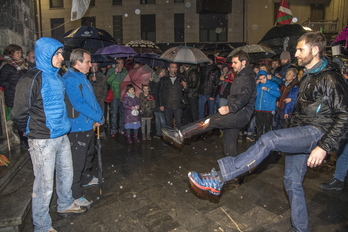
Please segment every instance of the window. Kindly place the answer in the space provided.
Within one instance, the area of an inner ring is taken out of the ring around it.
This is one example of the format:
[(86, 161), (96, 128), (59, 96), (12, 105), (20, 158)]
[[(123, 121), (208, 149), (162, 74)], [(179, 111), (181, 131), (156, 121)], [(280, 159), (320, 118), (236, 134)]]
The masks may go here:
[(225, 14), (200, 14), (200, 23), (199, 21), (200, 27), (200, 42), (227, 42), (227, 15)]
[(64, 18), (52, 18), (50, 19), (51, 27), (51, 37), (57, 39), (65, 33), (64, 20)]
[(174, 0), (174, 3), (184, 3), (184, 0)]
[(64, 6), (63, 0), (50, 0), (50, 8), (63, 8)]
[(89, 6), (90, 6), (94, 7), (95, 5), (95, 0), (90, 0), (90, 2)]
[(140, 4), (156, 4), (156, 0), (140, 0)]
[(174, 14), (174, 42), (184, 42), (184, 14)]
[(141, 15), (141, 39), (145, 40), (149, 40), (153, 42), (156, 42), (156, 16), (153, 14), (149, 15)]
[(96, 17), (82, 17), (81, 20), (81, 26), (91, 26), (96, 27)]
[(318, 21), (326, 19), (325, 18), (325, 5), (323, 4), (311, 4), (310, 13), (310, 21), (314, 22), (318, 22)]
[(122, 0), (113, 0), (112, 3), (112, 5), (122, 5)]
[(119, 44), (123, 44), (123, 23), (122, 16), (113, 16), (113, 36), (116, 40), (118, 45)]

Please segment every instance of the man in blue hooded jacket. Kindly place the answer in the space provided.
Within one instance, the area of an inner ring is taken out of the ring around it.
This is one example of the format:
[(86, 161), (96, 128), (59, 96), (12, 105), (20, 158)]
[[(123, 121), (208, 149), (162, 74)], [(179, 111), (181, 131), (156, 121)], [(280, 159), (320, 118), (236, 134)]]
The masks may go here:
[(34, 231), (49, 231), (54, 232), (51, 218), (49, 214), (49, 207), (53, 191), (54, 173), (56, 169), (56, 188), (58, 199), (58, 212), (64, 216), (70, 213), (82, 213), (86, 210), (75, 204), (72, 195), (71, 187), (73, 175), (72, 159), (69, 140), (66, 134), (68, 133), (71, 127), (67, 117), (67, 113), (64, 101), (64, 89), (58, 72), (64, 59), (62, 55), (63, 49), (63, 44), (54, 39), (44, 37), (37, 40), (34, 51), (36, 60), (36, 67), (30, 70), (21, 78), (16, 87), (16, 92), (14, 102), (14, 106), (11, 112), (12, 119), (20, 131), (25, 131), (25, 135), (28, 137), (29, 149), (35, 177), (33, 186), (32, 201), (32, 215), (34, 227)]
[(92, 203), (83, 196), (82, 186), (98, 184), (98, 179), (90, 174), (92, 167), (92, 161), (94, 154), (95, 133), (92, 126), (101, 126), (104, 122), (103, 111), (102, 111), (94, 93), (93, 88), (86, 76), (91, 66), (91, 56), (88, 51), (81, 49), (74, 49), (70, 56), (70, 66), (62, 78), (66, 93), (67, 99), (66, 98), (67, 105), (68, 117), (72, 127), (70, 133), (68, 134), (71, 145), (74, 175), (72, 186), (72, 193), (77, 205), (89, 208)]

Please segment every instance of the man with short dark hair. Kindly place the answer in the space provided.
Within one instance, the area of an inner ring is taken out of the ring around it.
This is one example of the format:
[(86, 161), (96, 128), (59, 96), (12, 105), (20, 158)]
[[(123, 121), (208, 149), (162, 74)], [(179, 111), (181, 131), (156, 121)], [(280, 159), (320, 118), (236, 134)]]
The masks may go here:
[(254, 111), (254, 105), (256, 94), (256, 85), (254, 73), (249, 66), (249, 56), (243, 51), (235, 53), (232, 58), (232, 67), (237, 74), (230, 89), (230, 94), (228, 97), (226, 106), (222, 106), (218, 109), (219, 113), (209, 115), (205, 118), (184, 126), (182, 126), (181, 130), (173, 130), (162, 128), (162, 132), (165, 140), (176, 143), (174, 145), (182, 146), (184, 139), (192, 137), (194, 135), (200, 134), (215, 128), (221, 129), (225, 129), (223, 138), (224, 154), (235, 156), (237, 155), (236, 143), (238, 138), (238, 133), (240, 129), (247, 125)]
[(56, 188), (58, 199), (58, 213), (64, 216), (72, 213), (77, 214), (85, 212), (86, 210), (75, 204), (72, 195), (71, 187), (73, 176), (73, 170), (70, 143), (67, 134), (71, 127), (70, 123), (67, 117), (66, 107), (64, 101), (64, 88), (58, 73), (64, 59), (62, 55), (63, 49), (63, 44), (52, 38), (43, 37), (36, 41), (35, 46), (36, 68), (29, 70), (19, 81), (16, 87), (16, 93), (14, 101), (14, 106), (11, 112), (12, 119), (21, 131), (26, 131), (30, 148), (29, 152), (31, 157), (35, 179), (34, 180), (32, 198), (32, 216), (35, 232), (48, 231), (54, 232), (51, 218), (49, 214), (49, 207), (53, 192), (54, 176), (56, 176)]
[(90, 174), (92, 167), (92, 162), (94, 155), (95, 133), (92, 126), (101, 126), (104, 122), (103, 111), (102, 111), (94, 93), (93, 88), (86, 76), (91, 66), (91, 56), (88, 51), (81, 49), (74, 49), (70, 56), (70, 66), (62, 78), (64, 86), (65, 86), (68, 117), (72, 127), (70, 133), (68, 134), (71, 145), (74, 173), (72, 186), (71, 187), (73, 196), (77, 205), (89, 208), (93, 202), (86, 199), (83, 194), (82, 186), (86, 186), (98, 184), (98, 178), (97, 178)]
[(302, 183), (308, 166), (312, 168), (321, 164), (328, 153), (332, 151), (337, 151), (346, 142), (348, 127), (348, 102), (347, 85), (342, 75), (332, 68), (324, 54), (326, 47), (326, 38), (321, 32), (308, 32), (299, 38), (296, 48), (296, 55), (299, 66), (303, 66), (305, 72), (300, 87), (290, 128), (272, 131), (265, 134), (252, 146), (245, 152), (235, 157), (226, 157), (218, 160), (220, 171), (213, 170), (208, 173), (189, 172), (188, 176), (191, 184), (196, 191), (201, 193), (209, 193), (215, 195), (220, 195), (221, 189), (225, 182), (245, 173), (254, 168), (269, 155), (270, 151), (278, 151), (287, 153), (285, 160), (285, 168), (284, 183), (286, 191), (289, 197), (291, 212), (292, 231), (299, 231), (304, 232), (309, 231), (306, 204)]

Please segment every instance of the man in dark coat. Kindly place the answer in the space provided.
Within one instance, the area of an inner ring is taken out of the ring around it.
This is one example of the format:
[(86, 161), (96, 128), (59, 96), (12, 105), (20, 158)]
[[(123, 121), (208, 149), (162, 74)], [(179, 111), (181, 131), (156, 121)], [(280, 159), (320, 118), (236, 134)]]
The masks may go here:
[(256, 94), (256, 85), (254, 73), (249, 66), (249, 57), (244, 51), (236, 52), (232, 59), (232, 68), (236, 71), (237, 75), (230, 90), (230, 94), (228, 97), (228, 101), (226, 106), (221, 106), (218, 113), (210, 115), (203, 119), (187, 125), (183, 126), (181, 131), (177, 130), (162, 129), (162, 133), (167, 141), (172, 142), (180, 146), (182, 145), (184, 138), (189, 138), (194, 135), (203, 133), (215, 128), (222, 129), (230, 129), (224, 131), (223, 143), (225, 155), (229, 155), (236, 156), (237, 154), (236, 145), (239, 129), (244, 127), (249, 121), (253, 113)]
[(299, 38), (295, 53), (299, 66), (304, 66), (304, 74), (302, 78), (290, 128), (271, 131), (261, 136), (259, 140), (245, 152), (235, 157), (226, 157), (218, 160), (220, 171), (213, 170), (204, 174), (191, 171), (188, 175), (192, 186), (198, 191), (219, 195), (224, 182), (232, 179), (247, 172), (255, 167), (269, 155), (270, 151), (278, 151), (292, 154), (285, 157), (285, 165), (284, 185), (289, 198), (291, 211), (292, 231), (298, 231), (305, 232), (309, 231), (305, 196), (302, 184), (307, 170), (307, 166), (313, 168), (321, 165), (327, 154), (333, 151), (338, 151), (346, 142), (348, 127), (348, 101), (347, 84), (343, 76), (329, 64), (328, 60), (324, 55), (326, 48), (326, 36), (319, 32), (307, 32)]
[(180, 129), (181, 125), (182, 115), (182, 110), (185, 106), (185, 103), (183, 101), (183, 91), (186, 87), (186, 83), (182, 79), (177, 73), (178, 67), (176, 63), (170, 63), (168, 69), (168, 75), (161, 78), (159, 82), (159, 87), (158, 91), (159, 101), (160, 110), (164, 112), (165, 116), (166, 124), (169, 128), (173, 126), (173, 115), (175, 119), (175, 127)]
[[(190, 123), (197, 120), (198, 118), (198, 91), (200, 79), (199, 74), (197, 70), (197, 65), (187, 64), (183, 64), (185, 72), (184, 73), (184, 79), (187, 84), (187, 88), (185, 90), (185, 96), (188, 102), (188, 105), (186, 114), (184, 113), (183, 117), (183, 122), (185, 125), (185, 122)], [(184, 120), (185, 117), (186, 120)]]

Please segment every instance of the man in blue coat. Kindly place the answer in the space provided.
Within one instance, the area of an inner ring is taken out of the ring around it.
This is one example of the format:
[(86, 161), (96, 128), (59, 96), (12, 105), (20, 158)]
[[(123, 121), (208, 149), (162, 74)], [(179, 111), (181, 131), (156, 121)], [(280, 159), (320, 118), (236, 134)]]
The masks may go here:
[(28, 71), (19, 81), (16, 87), (16, 92), (13, 108), (11, 112), (12, 119), (20, 131), (25, 131), (25, 136), (28, 137), (29, 148), (35, 178), (34, 180), (32, 198), (32, 216), (35, 232), (42, 231), (55, 231), (52, 227), (52, 222), (49, 212), (49, 206), (52, 198), (54, 178), (54, 171), (56, 171), (56, 188), (58, 199), (58, 212), (64, 216), (70, 213), (82, 213), (86, 210), (75, 204), (72, 195), (71, 187), (73, 175), (72, 159), (69, 140), (67, 134), (71, 128), (64, 101), (64, 88), (58, 73), (64, 59), (62, 55), (63, 49), (63, 44), (54, 39), (43, 37), (38, 40), (35, 44), (35, 49), (36, 67)]
[(68, 117), (72, 127), (70, 133), (68, 134), (71, 145), (74, 175), (72, 186), (72, 193), (77, 205), (89, 208), (93, 202), (91, 202), (84, 198), (83, 193), (82, 186), (98, 184), (98, 179), (90, 174), (92, 167), (92, 160), (94, 156), (94, 151), (95, 133), (92, 126), (101, 126), (104, 122), (103, 113), (94, 93), (93, 88), (86, 76), (91, 66), (91, 56), (88, 51), (81, 49), (74, 49), (70, 56), (70, 67), (63, 77), (63, 81), (65, 88), (67, 98), (66, 98)]

